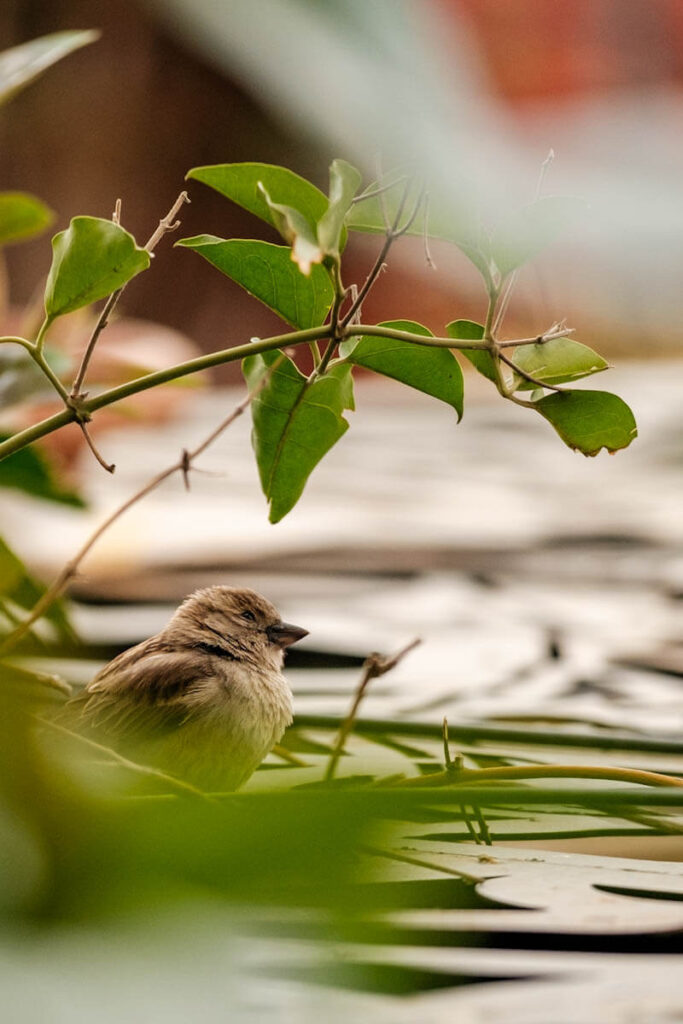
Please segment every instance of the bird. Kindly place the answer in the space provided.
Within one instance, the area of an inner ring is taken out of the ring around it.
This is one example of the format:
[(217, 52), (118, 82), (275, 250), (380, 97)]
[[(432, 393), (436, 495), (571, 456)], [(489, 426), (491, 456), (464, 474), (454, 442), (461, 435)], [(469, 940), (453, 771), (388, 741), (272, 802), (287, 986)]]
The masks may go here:
[(113, 658), (65, 708), (72, 725), (132, 758), (185, 781), (206, 792), (234, 791), (246, 782), (292, 722), (292, 694), (282, 672), (286, 649), (309, 634), (305, 629), (283, 621), (274, 605), (253, 590), (217, 585), (195, 591), (182, 602), (161, 632)]

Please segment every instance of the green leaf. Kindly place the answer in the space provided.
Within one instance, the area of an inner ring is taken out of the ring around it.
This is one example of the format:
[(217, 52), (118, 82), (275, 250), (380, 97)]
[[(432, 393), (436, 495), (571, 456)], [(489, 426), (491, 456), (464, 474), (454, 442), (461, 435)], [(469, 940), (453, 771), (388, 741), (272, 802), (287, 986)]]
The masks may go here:
[[(463, 409), (463, 383), (462, 372), (455, 356), (446, 348), (429, 348), (401, 340), (363, 336), (356, 341), (346, 340), (340, 347), (340, 354), (348, 358), (350, 362), (394, 379), (445, 402), (454, 408), (461, 420)], [(430, 337), (433, 333), (419, 323), (406, 320), (385, 321), (380, 326)]]
[(138, 247), (133, 236), (118, 225), (108, 220), (84, 216), (73, 218), (69, 228), (53, 237), (53, 259), (46, 286), (45, 297), (46, 315), (51, 319), (83, 307), (109, 295), (150, 265), (150, 255), (145, 249)]
[(22, 88), (39, 76), (49, 67), (70, 53), (98, 39), (100, 32), (93, 30), (85, 31), (61, 31), (38, 38), (0, 53), (0, 104), (4, 103)]
[(329, 206), (318, 222), (317, 231), (318, 242), (324, 253), (338, 260), (344, 232), (344, 222), (362, 178), (359, 171), (345, 160), (335, 159), (330, 168), (330, 183)]
[(0, 246), (34, 236), (45, 230), (54, 221), (54, 214), (41, 200), (27, 193), (17, 192), (2, 192), (0, 196)]
[[(61, 486), (50, 463), (41, 451), (34, 446), (29, 446), (0, 461), (0, 487), (15, 489), (34, 496), (80, 508), (85, 507), (85, 502), (74, 492)], [(12, 435), (0, 431), (0, 442), (7, 440)]]
[(617, 396), (606, 392), (574, 390), (550, 395), (535, 403), (534, 407), (554, 428), (565, 443), (571, 448), (579, 451), (588, 456), (596, 456), (603, 447), (611, 452), (627, 447), (637, 435), (637, 427), (631, 409)]
[(293, 326), (302, 329), (320, 325), (324, 322), (333, 300), (333, 289), (327, 272), (320, 266), (313, 266), (308, 277), (304, 276), (292, 261), (289, 248), (255, 240), (224, 240), (211, 235), (202, 235), (184, 239), (175, 244), (194, 250)]
[(587, 205), (581, 198), (566, 196), (545, 196), (515, 211), (501, 222), (492, 234), (489, 254), (503, 278), (515, 269), (539, 253), (585, 213)]
[[(449, 337), (460, 340), (482, 340), (484, 332), (484, 325), (468, 320), (456, 320), (447, 325), (446, 332)], [(462, 353), (480, 374), (495, 383), (497, 379), (493, 361), (489, 352), (481, 350), (462, 350)]]
[(277, 202), (285, 204), (297, 210), (304, 215), (311, 225), (316, 224), (328, 208), (328, 199), (318, 188), (290, 170), (274, 165), (259, 163), (235, 163), (197, 167), (189, 171), (185, 178), (200, 181), (273, 226), (277, 227), (274, 216), (258, 186), (260, 182), (268, 194), (276, 198)]
[[(290, 359), (286, 358), (278, 367), (252, 403), (253, 428), (252, 437), (263, 491), (270, 505), (270, 522), (277, 523), (292, 509), (301, 495), (309, 475), (322, 458), (347, 430), (349, 425), (342, 414), (345, 409), (353, 409), (351, 366), (339, 364), (311, 384)], [(247, 357), (243, 362), (243, 372), (250, 390), (255, 389), (268, 369), (282, 355), (276, 351)]]
[[(30, 575), (23, 563), (0, 537), (0, 614), (0, 634), (10, 632), (13, 625), (11, 618), (13, 604), (28, 612), (32, 609), (46, 589)], [(57, 600), (50, 608), (44, 617), (54, 626), (59, 638), (63, 640), (73, 640), (75, 636), (62, 602)]]
[[(531, 344), (517, 347), (512, 358), (516, 365), (527, 373), (546, 384), (555, 385), (574, 381), (609, 368), (607, 362), (591, 348), (568, 338), (558, 338), (547, 342)], [(517, 390), (534, 390), (537, 385), (521, 379)]]
[(259, 182), (259, 188), (262, 193), (270, 211), (276, 228), (285, 240), (292, 246), (291, 257), (305, 276), (310, 274), (312, 265), (321, 263), (324, 255), (314, 231), (306, 217), (300, 211), (293, 207), (272, 201), (265, 187)]

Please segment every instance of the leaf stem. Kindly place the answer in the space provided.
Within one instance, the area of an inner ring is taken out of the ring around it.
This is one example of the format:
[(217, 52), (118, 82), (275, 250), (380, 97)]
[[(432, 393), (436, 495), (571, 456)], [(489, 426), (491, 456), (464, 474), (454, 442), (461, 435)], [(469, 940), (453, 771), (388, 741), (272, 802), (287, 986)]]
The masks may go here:
[(465, 785), (501, 781), (512, 781), (557, 778), (569, 779), (578, 778), (585, 778), (645, 785), (683, 788), (683, 779), (665, 774), (636, 769), (578, 765), (541, 765), (535, 766), (488, 768), (475, 770), (465, 769), (458, 771), (450, 770), (400, 781), (392, 785), (407, 787)]
[(47, 332), (52, 323), (52, 318), (46, 315), (40, 327), (33, 347), (41, 356)]
[[(82, 413), (89, 414), (133, 395), (162, 384), (255, 354), (304, 343), (314, 343), (318, 340), (333, 337), (332, 325), (326, 325), (283, 334), (207, 354), (134, 379), (79, 403)], [(404, 341), (423, 346), (448, 348), (455, 351), (476, 350), (490, 351), (491, 345), (486, 339), (459, 340), (446, 337), (424, 336), (383, 326), (347, 323), (348, 313), (342, 324), (344, 337), (366, 336), (381, 337)], [(0, 461), (43, 437), (78, 419), (75, 408), (69, 407), (19, 432), (0, 444)], [(496, 344), (502, 347), (538, 342), (539, 338), (512, 340)], [(10, 337), (1, 340), (13, 341), (30, 351), (34, 345), (25, 339)], [(541, 336), (541, 340), (564, 336), (568, 331), (554, 332)], [(513, 396), (506, 395), (512, 402), (526, 406), (534, 405)]]
[(25, 338), (18, 336), (2, 336), (0, 339), (0, 344), (7, 343), (14, 343), (19, 345), (30, 352), (34, 347), (32, 342)]
[[(384, 262), (395, 238), (407, 231), (418, 210), (423, 197), (421, 195), (413, 213), (404, 229), (399, 230), (399, 225), (410, 189), (411, 181), (408, 177), (392, 223), (387, 222), (384, 242), (366, 279), (360, 288), (356, 297), (341, 321), (341, 327), (345, 328), (353, 319), (356, 313), (361, 307), (362, 303), (384, 267)], [(381, 198), (383, 203), (384, 196), (382, 191)]]

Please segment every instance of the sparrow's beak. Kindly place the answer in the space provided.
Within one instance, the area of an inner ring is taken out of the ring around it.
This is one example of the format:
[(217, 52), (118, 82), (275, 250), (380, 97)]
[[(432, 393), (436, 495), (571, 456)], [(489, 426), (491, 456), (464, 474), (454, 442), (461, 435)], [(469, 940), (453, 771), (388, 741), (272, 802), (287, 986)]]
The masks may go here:
[(266, 631), (270, 641), (280, 647), (285, 648), (295, 643), (308, 635), (308, 631), (295, 625), (283, 622), (269, 626)]

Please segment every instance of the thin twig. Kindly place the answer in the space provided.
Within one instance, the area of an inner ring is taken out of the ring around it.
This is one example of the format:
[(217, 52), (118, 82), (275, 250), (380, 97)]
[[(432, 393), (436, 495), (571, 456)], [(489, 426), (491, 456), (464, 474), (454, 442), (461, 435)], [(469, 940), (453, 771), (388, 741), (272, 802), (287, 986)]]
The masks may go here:
[[(100, 335), (104, 329), (126, 286), (125, 284), (110, 296), (93, 330), (75, 377), (70, 393), (73, 400), (82, 397), (82, 388), (87, 369)], [(183, 204), (190, 202), (187, 192), (182, 191), (165, 217), (160, 220), (158, 226), (145, 244), (144, 248), (150, 255), (164, 234), (176, 230), (180, 223), (176, 218)], [(118, 200), (113, 219), (120, 215), (120, 200)]]
[(548, 153), (541, 165), (534, 198), (536, 202), (540, 197), (544, 181), (548, 171), (555, 158), (554, 148), (550, 148)]
[(88, 430), (86, 423), (82, 421), (78, 421), (78, 425), (81, 430), (86, 441), (91, 451), (98, 462), (106, 471), (112, 474), (115, 472), (115, 464), (110, 464), (106, 462), (96, 446)]
[[(393, 242), (404, 230), (399, 231), (398, 227), (404, 210), (412, 180), (408, 178), (402, 193), (393, 222), (389, 223), (385, 204), (382, 209), (387, 225), (384, 242), (365, 281), (359, 290), (356, 298), (349, 309), (340, 322), (341, 329), (345, 327), (353, 320), (356, 313), (360, 308), (365, 297), (375, 282), (384, 267), (384, 262)], [(416, 209), (410, 217), (416, 216)]]
[(324, 779), (327, 783), (333, 779), (338, 762), (343, 752), (344, 745), (348, 736), (352, 729), (360, 705), (371, 680), (379, 677), (390, 671), (411, 651), (421, 642), (420, 638), (416, 638), (407, 645), (391, 656), (386, 657), (376, 653), (370, 654), (363, 665), (363, 671), (350, 709), (339, 730), (328, 764)]
[(8, 635), (0, 646), (0, 656), (3, 656), (13, 649), (60, 595), (69, 581), (76, 573), (80, 564), (100, 538), (116, 520), (170, 477), (177, 472), (182, 473), (186, 480), (191, 463), (198, 457), (242, 414), (265, 386), (274, 372), (282, 361), (284, 355), (271, 365), (259, 382), (219, 425), (195, 448), (190, 451), (184, 450), (179, 459), (166, 469), (155, 476), (145, 485), (110, 514), (90, 536), (73, 558), (69, 560), (50, 586), (45, 591), (28, 616), (17, 629)]
[(424, 859), (366, 844), (361, 844), (360, 849), (365, 853), (376, 856), (450, 875), (472, 884), (478, 884), (486, 880), (469, 874), (445, 864), (431, 862)]
[[(536, 765), (475, 769), (463, 769), (459, 772), (447, 771), (402, 780), (394, 784), (400, 788), (420, 788), (479, 785), (498, 781), (524, 781), (551, 778), (571, 779), (576, 778), (585, 778), (656, 787), (683, 787), (683, 779), (646, 770), (586, 765)], [(484, 784), (482, 793), (487, 790)]]
[(513, 339), (502, 341), (497, 341), (498, 349), (507, 348), (530, 344), (537, 344), (541, 345), (553, 340), (563, 338), (575, 333), (575, 329), (558, 325), (554, 325), (549, 330), (540, 335), (534, 337), (519, 339)]
[[(517, 268), (511, 274), (507, 282), (504, 294), (499, 308), (494, 327), (494, 333), (498, 332), (505, 317), (517, 277)], [(534, 197), (534, 201), (538, 201), (546, 174), (554, 159), (554, 151), (551, 147), (548, 154), (542, 163), (539, 173)]]
[(365, 191), (356, 196), (351, 200), (351, 204), (354, 205), (367, 199), (381, 196), (393, 188), (407, 180), (408, 175), (403, 175), (386, 185), (372, 189), (370, 187)]
[(498, 352), (499, 358), (517, 374), (529, 382), (541, 388), (545, 388), (560, 393), (565, 393), (568, 389), (556, 386), (540, 380), (523, 370), (502, 352)]
[(333, 264), (332, 276), (335, 295), (330, 317), (330, 326), (332, 334), (319, 362), (315, 365), (311, 374), (308, 379), (309, 385), (324, 374), (335, 350), (342, 337), (340, 330), (340, 311), (347, 294), (347, 290), (343, 284), (340, 268), (340, 262), (337, 258)]
[(432, 257), (429, 245), (428, 223), (429, 215), (430, 193), (425, 190), (424, 197), (423, 224), (423, 243), (425, 258), (428, 267), (433, 270), (437, 270), (436, 264)]
[[(385, 233), (390, 230), (390, 222), (386, 200), (386, 189), (382, 188), (378, 194), (385, 229)], [(382, 166), (381, 157), (379, 153), (376, 156), (376, 172), (377, 180), (381, 181), (384, 176)]]
[(423, 203), (425, 194), (424, 190), (420, 190), (412, 211), (405, 223), (402, 227), (394, 232), (394, 239), (401, 237), (409, 231), (416, 219)]

